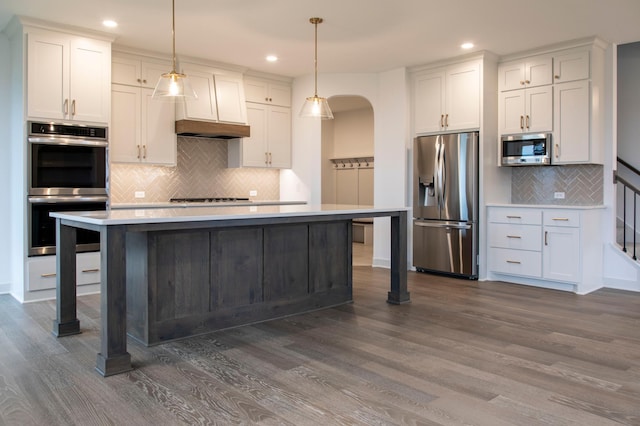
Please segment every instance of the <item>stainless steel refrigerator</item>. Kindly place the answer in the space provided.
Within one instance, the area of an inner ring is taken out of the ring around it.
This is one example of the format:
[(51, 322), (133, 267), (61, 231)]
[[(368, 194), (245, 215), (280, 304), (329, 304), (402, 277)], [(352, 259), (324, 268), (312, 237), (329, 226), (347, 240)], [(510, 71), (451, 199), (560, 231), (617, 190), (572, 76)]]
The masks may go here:
[(477, 280), (478, 258), (478, 132), (469, 132), (417, 137), (414, 141), (413, 160), (414, 164), (413, 185), (413, 263), (417, 271), (445, 273)]

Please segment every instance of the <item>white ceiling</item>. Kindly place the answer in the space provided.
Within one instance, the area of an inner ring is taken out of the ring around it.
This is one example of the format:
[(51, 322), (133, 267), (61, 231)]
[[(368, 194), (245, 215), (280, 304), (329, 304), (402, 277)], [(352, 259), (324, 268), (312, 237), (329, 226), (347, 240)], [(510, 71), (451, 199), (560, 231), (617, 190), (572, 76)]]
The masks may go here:
[[(640, 41), (640, 0), (194, 0), (176, 0), (176, 41), (178, 54), (235, 64), (255, 70), (294, 77), (313, 73), (313, 25), (307, 20), (314, 15), (325, 19), (318, 29), (319, 46), (318, 59), (319, 72), (377, 72), (440, 60), (462, 54), (459, 44), (466, 41), (474, 41), (477, 50), (489, 50), (500, 56), (563, 41), (597, 35), (608, 41), (619, 44)], [(111, 33), (116, 36), (116, 44), (169, 54), (171, 50), (171, 0), (1, 0), (0, 5), (0, 29), (16, 14)], [(115, 19), (121, 25), (113, 30), (105, 30), (100, 23), (106, 18)], [(281, 59), (275, 64), (265, 62), (266, 54), (277, 54)]]

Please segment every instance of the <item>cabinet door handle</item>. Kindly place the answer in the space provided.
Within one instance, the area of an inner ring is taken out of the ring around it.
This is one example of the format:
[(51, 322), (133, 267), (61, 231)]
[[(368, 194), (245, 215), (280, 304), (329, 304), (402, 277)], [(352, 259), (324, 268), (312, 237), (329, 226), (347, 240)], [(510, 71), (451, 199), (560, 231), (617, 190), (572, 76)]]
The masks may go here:
[(68, 115), (69, 107), (69, 100), (67, 99), (66, 98), (63, 104), (64, 116)]
[(141, 83), (142, 82), (140, 78), (138, 78), (137, 81), (139, 83)]
[(145, 79), (143, 79), (143, 84), (146, 84), (147, 82), (147, 80)]
[(269, 161), (268, 152), (265, 152), (265, 164), (268, 165), (269, 163)]
[(530, 84), (530, 80), (525, 80), (525, 84)]
[(268, 154), (269, 160), (268, 164), (271, 165), (272, 163), (272, 154), (270, 151)]
[(440, 127), (443, 128), (444, 128), (444, 114), (441, 114)]
[(555, 144), (555, 157), (558, 158), (559, 156), (559, 144)]
[(520, 128), (523, 129), (524, 129), (524, 118), (521, 114), (520, 119)]
[(147, 149), (146, 150), (146, 145), (143, 145), (143, 159), (146, 159)]
[(520, 83), (522, 85), (526, 84), (525, 83), (524, 80), (521, 80)]
[(505, 216), (509, 219), (521, 219), (521, 216), (509, 215)]
[(448, 114), (445, 114), (445, 127), (448, 127), (449, 126), (448, 121)]
[(94, 268), (96, 269), (90, 269), (82, 270), (82, 273), (97, 273), (101, 270), (98, 268)]
[(76, 100), (74, 99), (71, 104), (71, 115), (74, 116), (76, 115)]
[(556, 79), (560, 79), (560, 75), (554, 75), (555, 80)]
[(544, 243), (546, 247), (548, 244), (548, 231), (545, 231), (544, 238)]
[(553, 221), (569, 221), (569, 218), (557, 217), (559, 218), (552, 218)]
[(528, 114), (526, 117), (526, 128), (529, 129), (530, 127), (530, 117)]
[(137, 145), (137, 152), (138, 150), (137, 158), (140, 159), (141, 157), (140, 145)]
[(521, 236), (511, 235), (507, 235), (506, 237), (510, 239), (519, 239), (523, 238)]
[(45, 273), (40, 275), (42, 276), (40, 277), (45, 278), (51, 278), (56, 276), (56, 273)]
[(506, 260), (507, 263), (514, 264), (521, 264), (521, 262), (519, 261), (510, 260)]

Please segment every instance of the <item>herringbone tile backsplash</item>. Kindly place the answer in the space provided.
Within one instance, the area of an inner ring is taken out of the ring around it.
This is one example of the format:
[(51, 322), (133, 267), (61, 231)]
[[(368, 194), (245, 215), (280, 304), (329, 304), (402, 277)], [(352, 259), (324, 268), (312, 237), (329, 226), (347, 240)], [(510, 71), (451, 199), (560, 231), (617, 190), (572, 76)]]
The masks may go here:
[[(511, 202), (515, 204), (577, 205), (603, 205), (603, 167), (599, 165), (566, 165), (551, 167), (515, 167), (512, 171)], [(554, 198), (554, 192), (565, 192), (565, 199), (559, 199)]]
[[(243, 197), (258, 200), (280, 200), (279, 183), (279, 170), (248, 168), (227, 168), (227, 142), (223, 140), (216, 140), (187, 137), (178, 137), (177, 150), (177, 167), (154, 166), (134, 164), (111, 164), (110, 173), (110, 190), (112, 203), (132, 203), (167, 202), (170, 198), (199, 197)], [(145, 191), (145, 199), (136, 199), (134, 195), (136, 191)], [(257, 190), (257, 197), (249, 197), (249, 190)]]

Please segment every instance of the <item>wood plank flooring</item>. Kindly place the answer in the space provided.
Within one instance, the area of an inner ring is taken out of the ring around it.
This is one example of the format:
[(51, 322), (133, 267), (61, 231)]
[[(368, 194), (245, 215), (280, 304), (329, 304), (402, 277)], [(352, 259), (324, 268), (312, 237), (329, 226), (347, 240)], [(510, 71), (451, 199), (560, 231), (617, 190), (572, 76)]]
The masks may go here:
[(0, 425), (213, 425), (218, 424), (305, 425), (640, 425), (640, 294), (603, 289), (587, 296), (501, 283), (469, 281), (409, 272), (410, 304), (398, 306), (386, 304), (389, 270), (354, 266), (354, 304), (191, 338), (148, 348), (129, 340), (135, 371), (103, 379), (94, 369), (99, 336), (99, 296), (80, 296), (78, 306), (82, 334), (58, 339), (51, 335), (51, 320), (56, 315), (53, 301), (21, 305), (8, 295), (0, 296)]

